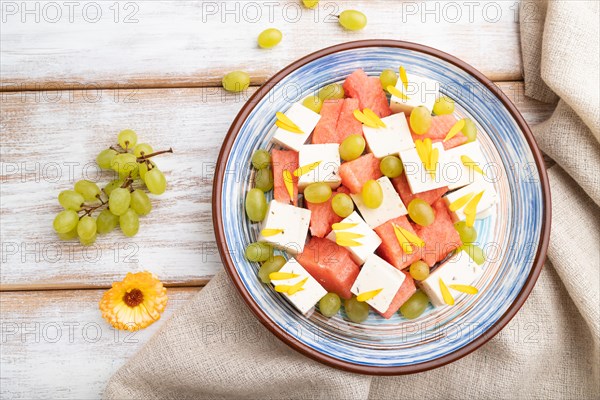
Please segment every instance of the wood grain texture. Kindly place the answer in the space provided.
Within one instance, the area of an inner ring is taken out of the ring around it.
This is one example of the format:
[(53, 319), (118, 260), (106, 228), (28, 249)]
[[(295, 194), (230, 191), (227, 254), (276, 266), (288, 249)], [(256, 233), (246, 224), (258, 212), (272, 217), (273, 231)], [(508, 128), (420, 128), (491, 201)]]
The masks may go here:
[[(220, 1), (157, 1), (137, 0), (124, 2), (79, 2), (71, 9), (62, 2), (3, 2), (2, 47), (0, 87), (4, 90), (40, 90), (57, 88), (190, 87), (219, 85), (224, 73), (241, 69), (251, 74), (253, 84), (260, 84), (279, 69), (304, 55), (325, 47), (348, 41), (377, 38), (413, 41), (440, 49), (456, 56), (473, 65), (494, 80), (518, 80), (522, 78), (517, 15), (518, 1), (445, 2), (441, 1), (376, 1), (366, 0), (322, 1), (317, 11), (303, 8), (300, 0)], [(356, 9), (365, 12), (369, 21), (366, 29), (358, 32), (346, 31), (340, 27), (335, 16), (345, 9)], [(285, 38), (276, 49), (264, 50), (257, 47), (256, 38), (263, 29), (272, 26), (281, 29)]]
[(37, 398), (60, 399), (99, 399), (109, 377), (149, 339), (169, 318), (181, 306), (198, 292), (200, 288), (168, 289), (169, 303), (160, 320), (144, 330), (134, 333), (115, 330), (103, 320), (98, 309), (98, 302), (104, 291), (96, 290), (22, 292), (5, 292), (0, 295), (0, 308), (2, 312), (0, 319), (1, 332), (0, 397), (4, 399), (32, 399)]
[[(254, 88), (241, 95), (228, 94), (218, 88), (123, 90), (55, 92), (57, 99), (51, 101), (50, 92), (3, 93), (1, 105), (2, 131), (0, 204), (2, 255), (1, 289), (9, 290), (106, 287), (129, 271), (149, 270), (155, 273), (169, 286), (202, 285), (222, 267), (215, 247), (211, 215), (212, 175), (220, 146), (230, 123)], [(99, 237), (95, 245), (88, 248), (82, 247), (76, 242), (59, 242), (52, 229), (52, 219), (61, 209), (56, 198), (60, 191), (70, 189), (76, 180), (87, 178), (107, 183), (113, 176), (105, 172), (99, 175), (94, 160), (99, 151), (116, 141), (116, 134), (123, 128), (134, 128), (142, 141), (151, 143), (155, 149), (173, 147), (175, 154), (158, 157), (156, 161), (167, 177), (170, 186), (164, 195), (153, 197), (153, 210), (150, 215), (142, 218), (140, 233), (133, 238), (127, 238), (118, 231)], [(528, 122), (534, 124), (546, 118), (551, 111), (550, 106), (525, 98), (521, 82), (503, 82), (498, 85), (516, 104)]]

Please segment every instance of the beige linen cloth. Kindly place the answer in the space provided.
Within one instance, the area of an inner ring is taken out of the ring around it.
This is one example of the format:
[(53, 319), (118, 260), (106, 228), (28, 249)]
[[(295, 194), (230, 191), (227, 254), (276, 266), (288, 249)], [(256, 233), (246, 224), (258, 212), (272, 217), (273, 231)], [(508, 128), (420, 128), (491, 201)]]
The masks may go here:
[(503, 331), (480, 349), (456, 362), (438, 369), (410, 376), (388, 377), (371, 377), (339, 371), (309, 359), (290, 349), (271, 334), (258, 322), (240, 298), (224, 272), (220, 272), (194, 299), (180, 309), (150, 342), (112, 377), (105, 392), (106, 399), (202, 399), (206, 398), (301, 399), (413, 399), (495, 398), (518, 399), (575, 398), (583, 399), (600, 398), (599, 356), (600, 332), (599, 309), (600, 231), (599, 24), (598, 1), (566, 2), (537, 3), (521, 12), (521, 37), (527, 95), (542, 101), (557, 103), (556, 109), (549, 120), (533, 128), (539, 145), (556, 163), (548, 172), (552, 190), (553, 224), (547, 262), (534, 290), (520, 312)]

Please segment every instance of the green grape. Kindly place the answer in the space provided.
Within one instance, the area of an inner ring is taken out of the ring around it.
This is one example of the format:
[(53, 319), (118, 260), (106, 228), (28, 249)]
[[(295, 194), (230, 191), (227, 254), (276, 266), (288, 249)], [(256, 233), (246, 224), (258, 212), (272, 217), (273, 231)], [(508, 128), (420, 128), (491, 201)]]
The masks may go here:
[(435, 219), (435, 213), (433, 209), (429, 204), (429, 203), (419, 198), (414, 198), (409, 204), (407, 208), (409, 217), (417, 224), (423, 226), (428, 226), (432, 224)]
[(409, 120), (411, 129), (414, 133), (418, 135), (422, 135), (426, 133), (430, 129), (432, 121), (432, 117), (430, 111), (424, 106), (418, 106), (412, 110)]
[(149, 191), (154, 194), (159, 195), (165, 192), (167, 183), (164, 175), (159, 169), (155, 167), (147, 172), (144, 177), (144, 181)]
[(259, 269), (258, 275), (262, 282), (268, 284), (272, 282), (269, 276), (271, 273), (279, 271), (287, 261), (283, 256), (278, 255), (264, 262)]
[(382, 88), (386, 89), (389, 85), (395, 87), (397, 83), (398, 77), (395, 71), (390, 69), (386, 69), (381, 72), (380, 77), (380, 81), (382, 85)]
[(65, 210), (57, 214), (53, 222), (53, 226), (56, 232), (60, 234), (65, 234), (73, 230), (78, 225), (79, 219), (77, 212), (70, 210)]
[(130, 205), (131, 199), (131, 195), (129, 189), (123, 188), (115, 188), (111, 193), (109, 197), (109, 203), (108, 201), (110, 211), (115, 215), (119, 216), (125, 213), (128, 209)]
[(62, 208), (78, 211), (81, 209), (81, 205), (83, 204), (85, 200), (83, 196), (79, 193), (73, 190), (66, 190), (59, 193), (58, 200)]
[(280, 30), (273, 28), (269, 28), (260, 33), (257, 41), (260, 48), (269, 49), (274, 47), (280, 43), (282, 39), (282, 33)]
[(253, 155), (251, 159), (252, 164), (255, 169), (260, 170), (269, 167), (271, 162), (271, 157), (270, 153), (266, 150), (262, 149), (256, 151)]
[(257, 171), (255, 175), (255, 187), (261, 190), (265, 193), (273, 189), (274, 184), (274, 180), (273, 173), (270, 167), (268, 167)]
[(365, 140), (361, 134), (352, 134), (345, 138), (341, 144), (340, 143), (339, 151), (341, 159), (345, 161), (351, 161), (356, 159), (360, 157), (364, 151), (366, 144)]
[[(149, 169), (156, 168), (156, 164), (149, 160), (145, 160), (147, 161), (137, 164), (139, 165), (138, 170), (140, 178), (143, 180), (145, 179), (145, 175), (148, 171)], [(149, 162), (150, 166), (149, 168), (148, 164)]]
[(105, 169), (110, 169), (112, 164), (112, 161), (114, 158), (118, 153), (118, 152), (112, 149), (105, 149), (99, 153), (96, 159), (96, 161), (100, 168)]
[(120, 153), (114, 157), (110, 167), (119, 174), (119, 177), (124, 178), (129, 175), (133, 178), (137, 177), (139, 173), (139, 164), (137, 163), (137, 159), (135, 155), (131, 153)]
[(245, 256), (249, 261), (256, 262), (263, 262), (273, 258), (273, 247), (265, 243), (260, 242), (256, 242), (248, 245), (245, 250)]
[(422, 281), (422, 280), (426, 279), (429, 275), (430, 269), (427, 263), (423, 261), (419, 260), (414, 262), (410, 265), (409, 272), (413, 279)]
[(131, 194), (131, 200), (130, 207), (139, 215), (143, 216), (149, 214), (152, 209), (152, 205), (150, 200), (147, 194), (143, 191), (139, 189), (135, 189)]
[(319, 0), (302, 0), (304, 6), (310, 9), (316, 8), (318, 6)]
[(354, 10), (344, 10), (339, 16), (339, 21), (340, 25), (346, 29), (354, 31), (360, 30), (364, 28), (367, 24), (367, 17), (361, 12)]
[(341, 299), (337, 294), (333, 293), (329, 293), (319, 300), (319, 309), (322, 315), (329, 318), (337, 314), (341, 307)]
[(414, 319), (420, 316), (424, 312), (428, 305), (429, 301), (427, 295), (420, 290), (418, 290), (400, 307), (400, 311), (403, 316), (408, 319)]
[(453, 114), (455, 107), (455, 105), (453, 100), (446, 96), (442, 96), (437, 98), (434, 104), (433, 109), (433, 114), (438, 115)]
[(311, 95), (303, 100), (303, 105), (313, 111), (319, 114), (323, 105), (323, 100), (321, 99), (317, 96)]
[(240, 92), (245, 90), (249, 87), (250, 83), (250, 76), (246, 72), (240, 71), (234, 71), (224, 76), (222, 80), (222, 85), (225, 90), (232, 92)]
[(403, 165), (401, 161), (398, 157), (394, 156), (386, 156), (381, 160), (380, 165), (380, 170), (382, 174), (390, 178), (394, 178), (398, 177), (402, 174), (403, 170)]
[(117, 225), (119, 221), (119, 217), (115, 215), (108, 209), (104, 209), (98, 216), (96, 221), (97, 227), (97, 233), (101, 234), (105, 234), (111, 232)]
[(116, 179), (118, 180), (113, 180), (107, 184), (104, 188), (104, 191), (107, 196), (111, 196), (110, 195), (113, 190), (122, 186), (124, 182), (124, 180), (122, 180)]
[(362, 199), (366, 207), (373, 209), (377, 208), (382, 204), (383, 200), (383, 192), (380, 184), (375, 180), (368, 180), (363, 186), (361, 194), (362, 194)]
[(246, 214), (250, 220), (254, 222), (258, 222), (262, 221), (265, 217), (267, 212), (267, 203), (266, 198), (262, 190), (255, 188), (249, 190), (246, 196), (245, 203)]
[(79, 193), (83, 196), (86, 201), (96, 200), (101, 191), (97, 184), (91, 181), (87, 180), (81, 180), (76, 182), (74, 186), (75, 191)]
[(365, 321), (368, 317), (369, 313), (369, 305), (365, 302), (359, 302), (354, 296), (350, 299), (346, 299), (344, 305), (346, 314), (351, 321), (357, 323), (361, 323)]
[(332, 199), (331, 205), (334, 212), (340, 217), (345, 218), (349, 216), (354, 210), (354, 204), (351, 198), (348, 194), (342, 193), (337, 193)]
[(95, 235), (88, 239), (79, 238), (80, 244), (82, 244), (84, 246), (88, 246), (92, 244), (96, 241), (96, 235)]
[(131, 237), (135, 236), (139, 230), (139, 220), (138, 215), (133, 209), (129, 208), (123, 214), (119, 216), (119, 223), (121, 230), (126, 236)]
[(330, 99), (343, 99), (345, 96), (345, 92), (341, 84), (329, 84), (320, 89), (318, 93), (317, 97), (323, 101)]
[(139, 158), (143, 155), (148, 155), (153, 153), (153, 149), (152, 146), (146, 143), (138, 143), (134, 148), (134, 155)]
[(133, 130), (129, 129), (120, 132), (118, 136), (118, 142), (120, 146), (124, 149), (131, 149), (135, 147), (137, 142), (137, 135)]
[(454, 224), (455, 229), (459, 233), (462, 243), (471, 243), (476, 241), (478, 236), (477, 232), (475, 228), (467, 225), (465, 221), (459, 221)]
[(304, 190), (304, 198), (309, 202), (317, 204), (319, 203), (323, 203), (330, 199), (332, 195), (332, 191), (330, 186), (327, 183), (319, 182), (308, 185)]
[(80, 220), (77, 226), (77, 232), (79, 237), (84, 241), (89, 240), (95, 236), (97, 231), (97, 226), (96, 221), (93, 217), (87, 216), (83, 216)]
[(472, 142), (476, 140), (477, 136), (477, 128), (475, 124), (471, 119), (467, 118), (464, 119), (465, 124), (462, 130), (463, 134), (467, 137), (468, 141), (468, 142)]
[(481, 265), (485, 262), (486, 257), (484, 252), (482, 248), (473, 244), (467, 243), (469, 244), (464, 244), (461, 246), (462, 248), (476, 264)]
[(75, 239), (78, 236), (77, 231), (77, 227), (66, 233), (59, 233), (57, 234), (60, 239), (64, 241)]

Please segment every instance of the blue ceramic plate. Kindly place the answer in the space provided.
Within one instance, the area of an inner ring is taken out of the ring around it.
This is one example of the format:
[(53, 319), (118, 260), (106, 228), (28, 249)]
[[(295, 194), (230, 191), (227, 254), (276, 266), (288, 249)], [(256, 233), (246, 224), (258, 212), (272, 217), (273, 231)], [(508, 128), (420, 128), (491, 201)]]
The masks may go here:
[[(213, 216), (217, 240), (226, 269), (240, 293), (261, 322), (286, 343), (305, 354), (327, 364), (355, 372), (384, 375), (412, 373), (434, 368), (455, 360), (474, 350), (500, 331), (516, 313), (532, 289), (541, 269), (548, 241), (550, 224), (549, 189), (541, 155), (523, 118), (506, 96), (479, 72), (458, 59), (434, 49), (407, 42), (372, 40), (344, 44), (325, 49), (297, 61), (277, 74), (257, 91), (239, 113), (224, 142), (215, 174)], [(476, 222), (479, 243), (487, 252), (484, 273), (476, 284), (480, 291), (477, 296), (461, 295), (453, 307), (430, 308), (416, 320), (407, 320), (398, 313), (387, 321), (373, 312), (363, 324), (348, 322), (343, 313), (328, 320), (317, 311), (305, 317), (268, 285), (262, 284), (257, 276), (258, 265), (247, 261), (243, 255), (245, 246), (258, 238), (259, 225), (249, 223), (244, 210), (245, 193), (252, 187), (253, 175), (250, 160), (254, 150), (271, 147), (276, 111), (283, 111), (326, 84), (338, 82), (360, 67), (369, 75), (378, 76), (383, 69), (397, 70), (401, 64), (412, 74), (433, 78), (441, 83), (441, 92), (455, 100), (457, 116), (476, 120), (479, 140), (488, 162), (487, 175), (493, 180), (499, 199), (494, 215)]]

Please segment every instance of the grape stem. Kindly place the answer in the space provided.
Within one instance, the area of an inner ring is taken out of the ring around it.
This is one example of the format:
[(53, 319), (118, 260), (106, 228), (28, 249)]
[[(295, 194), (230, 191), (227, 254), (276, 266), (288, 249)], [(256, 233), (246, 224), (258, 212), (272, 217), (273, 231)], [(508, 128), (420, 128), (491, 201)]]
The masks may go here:
[(83, 211), (84, 213), (79, 217), (80, 219), (87, 215), (91, 215), (92, 212), (105, 205), (108, 204), (108, 201), (105, 202), (105, 201), (101, 199), (99, 195), (95, 196), (101, 201), (101, 204), (94, 206), (84, 206), (86, 205), (83, 206), (88, 208), (82, 208), (79, 212)]
[(128, 152), (124, 150), (120, 147), (121, 146), (117, 147), (113, 145), (114, 146), (110, 146), (109, 148), (119, 153), (125, 153)]
[(173, 153), (173, 149), (171, 148), (167, 149), (169, 150), (164, 150), (152, 153), (147, 155), (143, 154), (142, 156), (137, 158), (137, 161), (140, 162), (145, 161), (150, 158), (155, 156), (167, 153)]

